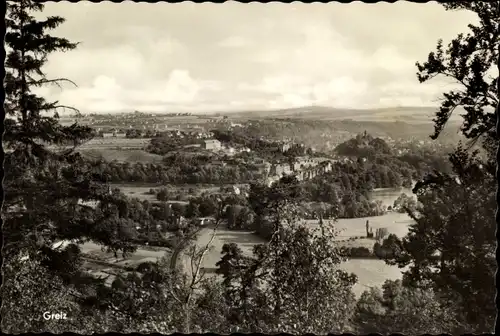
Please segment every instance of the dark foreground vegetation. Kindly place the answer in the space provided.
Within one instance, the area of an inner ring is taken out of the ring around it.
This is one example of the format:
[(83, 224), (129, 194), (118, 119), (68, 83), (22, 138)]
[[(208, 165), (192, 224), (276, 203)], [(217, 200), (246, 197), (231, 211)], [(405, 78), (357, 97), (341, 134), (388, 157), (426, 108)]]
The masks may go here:
[[(293, 179), (283, 179), (271, 187), (253, 184), (246, 199), (255, 216), (247, 221), (268, 238), (267, 243), (256, 246), (249, 257), (234, 244), (225, 245), (217, 269), (220, 279), (205, 277), (200, 265), (207, 249), (190, 244), (197, 229), (189, 225), (185, 228), (172, 226), (170, 210), (161, 205), (145, 209), (146, 204), (130, 204), (118, 193), (108, 193), (105, 176), (92, 170), (73, 149), (50, 149), (41, 143), (78, 145), (92, 136), (92, 129), (78, 125), (61, 126), (57, 116), (41, 112), (56, 111), (61, 107), (34, 94), (32, 88), (53, 82), (43, 76), (42, 67), (51, 52), (72, 50), (77, 46), (65, 39), (48, 35), (49, 31), (63, 22), (63, 18), (51, 17), (39, 22), (32, 13), (43, 10), (43, 4), (28, 0), (8, 1), (6, 45), (7, 49), (5, 88), (6, 93), (4, 206), (3, 211), (4, 227), (2, 305), (2, 329), (6, 333), (51, 332), (101, 333), (108, 332), (171, 333), (175, 332), (254, 333), (352, 333), (455, 334), (492, 332), (496, 318), (494, 277), (496, 271), (495, 252), (495, 151), (498, 140), (495, 130), (495, 115), (486, 111), (498, 103), (498, 90), (485, 74), (498, 60), (499, 42), (495, 34), (499, 16), (498, 1), (444, 3), (445, 8), (471, 10), (481, 19), (468, 35), (460, 35), (447, 48), (440, 43), (424, 64), (418, 64), (418, 78), (423, 82), (442, 75), (453, 78), (464, 87), (462, 91), (447, 94), (435, 120), (437, 137), (454, 107), (461, 104), (467, 111), (462, 132), (469, 139), (480, 137), (481, 157), (459, 147), (449, 158), (450, 171), (437, 171), (422, 178), (414, 189), (418, 199), (417, 208), (406, 210), (415, 220), (407, 236), (401, 239), (391, 236), (376, 250), (388, 263), (407, 268), (402, 281), (387, 281), (382, 288), (369, 289), (357, 300), (351, 291), (357, 277), (338, 269), (345, 257), (334, 241), (330, 228), (324, 223), (317, 232), (296, 224), (301, 218), (302, 185)], [(176, 238), (168, 258), (157, 263), (143, 263), (133, 271), (121, 272), (110, 287), (84, 269), (79, 242), (92, 241), (114, 252), (131, 253), (137, 248), (136, 232), (146, 237), (157, 228), (162, 232), (171, 232)], [(215, 228), (227, 210), (224, 199), (216, 199)], [(47, 310), (68, 314), (65, 320), (45, 320), (42, 314)], [(191, 258), (192, 272), (185, 272), (180, 261), (185, 254)], [(344, 187), (358, 188), (359, 180), (342, 181)], [(63, 240), (75, 242), (64, 247), (56, 244)], [(95, 208), (79, 201), (97, 201)], [(370, 174), (355, 173), (351, 175), (367, 178)]]

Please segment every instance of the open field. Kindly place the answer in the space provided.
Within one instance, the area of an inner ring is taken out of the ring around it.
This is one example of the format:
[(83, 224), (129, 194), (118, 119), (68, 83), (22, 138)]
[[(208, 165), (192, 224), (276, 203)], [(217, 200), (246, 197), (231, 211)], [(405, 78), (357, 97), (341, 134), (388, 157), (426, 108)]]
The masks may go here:
[(80, 149), (91, 149), (112, 148), (144, 148), (148, 144), (151, 139), (147, 138), (142, 138), (134, 139), (114, 137), (110, 137), (106, 138), (95, 138), (87, 142), (80, 147)]
[(136, 252), (124, 259), (119, 253), (116, 259), (113, 253), (107, 253), (102, 251), (100, 246), (92, 242), (88, 242), (81, 245), (80, 247), (83, 253), (90, 255), (92, 259), (85, 259), (84, 268), (88, 269), (90, 273), (97, 277), (106, 278), (106, 284), (111, 285), (114, 279), (116, 274), (120, 271), (122, 267), (135, 267), (144, 262), (155, 262), (165, 256), (169, 255), (169, 250), (165, 248), (156, 248), (157, 251), (139, 248)]
[[(335, 229), (340, 231), (336, 239), (341, 240), (349, 239), (351, 237), (366, 236), (366, 222), (368, 219), (370, 227), (372, 227), (374, 234), (377, 228), (387, 228), (389, 232), (395, 234), (399, 237), (405, 236), (408, 231), (408, 226), (414, 221), (405, 214), (390, 212), (385, 215), (361, 218), (345, 219), (341, 219), (334, 223)], [(309, 228), (319, 228), (318, 220), (307, 220), (306, 223)]]
[[(384, 261), (376, 259), (351, 259), (341, 264), (340, 268), (348, 272), (358, 275), (358, 282), (353, 289), (354, 293), (358, 298), (365, 289), (366, 291), (369, 287), (380, 286), (388, 279), (394, 280), (402, 278), (401, 270), (394, 266), (386, 265)], [(243, 251), (247, 255), (252, 255), (252, 250), (253, 246), (264, 242), (261, 238), (249, 232), (220, 229), (217, 233), (211, 248), (203, 261), (202, 266), (207, 272), (207, 276), (216, 276), (215, 271), (216, 267), (215, 264), (220, 260), (222, 247), (226, 243), (236, 243)], [(206, 246), (209, 241), (213, 231), (207, 228), (200, 233), (197, 245), (200, 247)], [(370, 250), (375, 241), (366, 239), (360, 239), (361, 243), (366, 245), (370, 244)], [(184, 262), (184, 266), (189, 274), (190, 269), (187, 257)]]
[(100, 246), (91, 242), (87, 242), (80, 246), (82, 252), (88, 254), (90, 259), (86, 259), (84, 266), (85, 268), (89, 269), (92, 274), (102, 277), (110, 276), (107, 282), (111, 283), (115, 277), (113, 275), (120, 271), (124, 267), (136, 267), (140, 264), (146, 262), (155, 262), (163, 257), (170, 255), (170, 250), (166, 248), (154, 248), (157, 250), (139, 248), (136, 252), (124, 258), (119, 253), (116, 259), (113, 253), (107, 253), (102, 251)]
[[(150, 202), (154, 202), (158, 201), (155, 195), (149, 193), (149, 189), (157, 189), (162, 188), (155, 185), (153, 186), (143, 186), (139, 187), (133, 186), (134, 187), (125, 186), (118, 184), (111, 184), (111, 188), (118, 188), (128, 197), (132, 198), (136, 198), (142, 201), (146, 200)], [(177, 200), (168, 200), (169, 203), (178, 203), (187, 204), (187, 201)]]
[[(221, 187), (232, 187), (232, 184), (228, 185), (168, 185), (146, 184), (110, 184), (114, 188), (118, 188), (126, 195), (130, 197), (134, 197), (138, 198), (142, 200), (150, 200), (148, 201), (156, 200), (156, 195), (147, 194), (150, 189), (154, 189), (167, 188), (170, 192), (175, 193), (181, 192), (186, 195), (192, 196), (196, 196), (201, 194), (205, 192), (211, 193), (215, 193), (219, 192)], [(239, 188), (245, 185), (237, 185)]]
[(133, 198), (137, 198), (141, 200), (156, 201), (157, 201), (156, 195), (149, 194), (149, 190), (152, 189), (156, 189), (160, 188), (156, 185), (146, 186), (147, 185), (137, 186), (133, 186), (121, 184), (110, 184), (111, 187), (120, 189), (126, 196)]
[(155, 260), (164, 256), (164, 254), (170, 250), (166, 248), (156, 248), (157, 252), (150, 249), (143, 249), (139, 248), (136, 252), (131, 255), (124, 260), (121, 256), (121, 254), (118, 254), (118, 258), (115, 258), (113, 253), (107, 253), (102, 251), (100, 246), (92, 242), (87, 242), (79, 246), (83, 253), (89, 254), (96, 257), (96, 259), (101, 260), (106, 262), (124, 266), (135, 266), (143, 262), (148, 261)]
[(135, 163), (139, 162), (146, 163), (162, 163), (162, 156), (146, 152), (145, 150), (139, 149), (132, 149), (124, 150), (126, 149), (96, 148), (83, 148), (78, 151), (83, 155), (91, 159), (96, 159), (101, 158), (107, 161), (111, 161), (115, 160), (121, 162), (126, 162)]
[[(358, 298), (363, 291), (373, 286), (381, 286), (385, 280), (389, 279), (393, 280), (401, 278), (401, 270), (394, 266), (386, 265), (383, 260), (371, 259), (351, 259), (341, 264), (340, 268), (348, 272), (352, 272), (358, 276), (358, 282), (352, 289)], [(208, 276), (215, 276), (216, 263), (221, 259), (222, 246), (227, 243), (236, 243), (246, 255), (252, 255), (252, 249), (256, 244), (264, 243), (263, 239), (247, 231), (233, 231), (223, 227), (219, 227), (210, 248), (203, 261), (202, 266)], [(155, 261), (169, 254), (168, 249), (153, 251), (140, 248), (133, 254), (125, 259), (121, 258), (115, 258), (113, 254), (102, 252), (98, 245), (91, 243), (87, 243), (82, 246), (82, 251), (94, 255), (99, 259), (116, 266), (103, 266), (90, 263), (93, 272), (101, 276), (107, 276), (115, 273), (117, 268), (121, 266), (133, 267), (147, 261)], [(340, 240), (349, 238), (348, 233), (352, 236), (361, 236), (358, 226), (364, 227), (364, 221), (358, 219), (358, 225), (351, 220), (340, 220), (336, 225), (346, 228), (343, 237), (337, 237)], [(208, 244), (213, 234), (213, 228), (206, 227), (201, 230), (196, 245), (201, 248)], [(354, 241), (338, 242), (342, 246), (364, 246), (372, 250), (374, 240), (363, 238)], [(181, 262), (184, 269), (189, 275), (191, 273), (190, 260), (187, 256), (183, 254)], [(347, 229), (348, 223), (354, 223), (354, 228)], [(111, 282), (114, 277), (111, 275), (107, 282)]]
[(397, 280), (402, 278), (402, 270), (395, 266), (387, 265), (383, 260), (375, 259), (350, 259), (340, 265), (340, 268), (347, 272), (356, 274), (358, 278), (358, 282), (354, 285), (353, 290), (354, 294), (359, 298), (363, 292), (371, 287), (381, 287), (386, 280)]
[[(336, 239), (341, 246), (363, 246), (372, 250), (375, 241), (371, 239), (361, 238), (354, 241), (345, 241), (352, 237), (366, 236), (366, 219), (375, 232), (377, 228), (386, 227), (390, 233), (393, 233), (400, 237), (404, 236), (408, 231), (408, 226), (413, 222), (406, 214), (394, 213), (389, 213), (383, 216), (348, 219), (341, 219), (334, 223), (336, 230), (340, 231)], [(358, 276), (358, 283), (354, 286), (353, 291), (358, 298), (363, 291), (372, 286), (380, 286), (388, 279), (393, 280), (400, 279), (402, 275), (399, 267), (386, 265), (384, 261), (376, 259), (356, 259), (348, 260), (340, 265), (341, 268)], [(246, 255), (251, 255), (253, 246), (264, 242), (261, 238), (249, 232), (239, 231), (230, 231), (221, 227), (214, 239), (211, 250), (207, 254), (202, 265), (207, 271), (214, 271), (216, 262), (220, 260), (222, 247), (224, 243), (237, 243)], [(409, 193), (409, 190), (378, 190), (372, 194), (373, 198), (383, 200), (391, 199), (402, 192)], [(198, 246), (205, 246), (210, 239), (213, 232), (210, 228), (204, 228), (200, 233), (197, 243)], [(305, 221), (309, 227), (319, 227), (317, 220)]]

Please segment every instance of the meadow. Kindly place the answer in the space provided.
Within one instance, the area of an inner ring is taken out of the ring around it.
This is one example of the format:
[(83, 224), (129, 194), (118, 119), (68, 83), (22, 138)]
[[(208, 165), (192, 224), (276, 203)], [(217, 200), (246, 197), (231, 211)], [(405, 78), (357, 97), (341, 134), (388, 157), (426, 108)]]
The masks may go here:
[[(219, 192), (221, 188), (228, 188), (233, 186), (233, 184), (223, 185), (198, 184), (182, 185), (167, 185), (149, 184), (141, 183), (135, 184), (119, 183), (115, 183), (110, 185), (114, 188), (119, 188), (126, 196), (143, 200), (156, 201), (156, 196), (149, 193), (150, 189), (159, 190), (157, 189), (165, 188), (174, 194), (181, 193), (187, 198), (193, 196), (199, 196), (203, 193), (208, 193), (213, 194)], [(242, 187), (244, 185), (237, 185), (238, 187)]]
[(95, 138), (83, 144), (78, 148), (83, 149), (87, 149), (116, 148), (120, 149), (131, 148), (144, 148), (150, 142), (151, 138), (136, 138), (114, 137), (108, 137), (104, 138)]
[(142, 149), (133, 149), (123, 150), (125, 149), (102, 148), (82, 147), (79, 151), (83, 156), (92, 159), (103, 159), (107, 161), (112, 161), (125, 162), (136, 163), (140, 162), (146, 164), (151, 163), (158, 164), (162, 162), (162, 156), (155, 154), (149, 153)]

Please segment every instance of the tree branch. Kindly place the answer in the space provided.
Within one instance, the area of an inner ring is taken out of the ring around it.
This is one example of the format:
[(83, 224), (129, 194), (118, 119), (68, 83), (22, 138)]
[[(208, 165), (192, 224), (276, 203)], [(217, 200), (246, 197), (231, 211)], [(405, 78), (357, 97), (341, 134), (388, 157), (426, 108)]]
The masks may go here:
[(28, 85), (32, 85), (37, 86), (45, 84), (55, 84), (60, 88), (62, 89), (61, 84), (60, 86), (59, 82), (68, 82), (72, 84), (76, 87), (78, 87), (78, 85), (72, 81), (68, 79), (64, 78), (48, 79), (44, 79), (46, 78), (38, 80), (34, 80), (27, 82)]
[(52, 106), (49, 108), (42, 108), (39, 110), (55, 110), (60, 108), (67, 109), (71, 110), (75, 112), (80, 113), (80, 111), (76, 108), (70, 106), (62, 105), (54, 105), (56, 106)]

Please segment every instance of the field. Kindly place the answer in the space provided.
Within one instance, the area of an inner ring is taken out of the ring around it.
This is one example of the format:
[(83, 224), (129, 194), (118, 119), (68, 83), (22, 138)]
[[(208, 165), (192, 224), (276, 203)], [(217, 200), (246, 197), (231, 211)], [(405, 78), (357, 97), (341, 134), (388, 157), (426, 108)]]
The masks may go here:
[[(408, 231), (408, 225), (412, 223), (412, 220), (405, 214), (390, 212), (383, 216), (378, 216), (362, 218), (345, 219), (341, 219), (334, 223), (336, 230), (339, 230), (339, 234), (336, 239), (339, 240), (345, 240), (351, 237), (366, 236), (366, 222), (368, 219), (370, 225), (373, 229), (374, 234), (377, 228), (387, 228), (389, 232), (395, 234), (399, 237), (405, 236)], [(308, 220), (306, 222), (308, 227), (315, 228), (319, 228), (318, 221), (316, 220)]]
[(165, 248), (155, 248), (156, 251), (149, 249), (139, 248), (136, 252), (124, 259), (119, 253), (116, 259), (113, 253), (107, 253), (102, 251), (100, 246), (91, 242), (87, 242), (80, 246), (82, 252), (92, 256), (92, 259), (96, 259), (95, 262), (89, 259), (85, 262), (84, 267), (89, 269), (90, 273), (100, 277), (108, 278), (106, 282), (109, 284), (115, 279), (114, 275), (123, 267), (135, 267), (144, 262), (155, 262), (165, 256), (169, 255), (169, 250)]
[[(381, 286), (386, 279), (396, 280), (402, 277), (401, 270), (394, 266), (386, 265), (383, 260), (371, 259), (351, 259), (341, 264), (340, 268), (358, 276), (358, 282), (352, 289), (358, 298), (364, 290), (374, 286)], [(169, 254), (168, 249), (155, 251), (148, 249), (140, 248), (133, 254), (125, 259), (121, 258), (115, 258), (113, 254), (102, 252), (99, 246), (92, 243), (87, 243), (82, 246), (82, 251), (94, 255), (99, 259), (111, 264), (104, 266), (93, 263), (88, 263), (94, 273), (103, 276), (110, 276), (108, 282), (112, 282), (113, 276), (119, 266), (135, 266), (147, 261), (155, 261)], [(203, 261), (202, 266), (208, 276), (215, 276), (216, 263), (220, 260), (222, 247), (227, 243), (236, 243), (246, 255), (251, 255), (253, 247), (257, 244), (264, 243), (264, 240), (248, 231), (235, 231), (220, 227), (215, 236), (210, 248)], [(379, 217), (378, 224), (370, 217), (370, 225), (384, 225), (392, 232), (400, 235), (407, 231), (407, 226), (410, 220), (399, 213)], [(336, 239), (343, 240), (355, 236), (363, 236), (365, 219), (345, 219), (338, 222), (336, 228), (344, 228), (343, 233)], [(208, 227), (201, 230), (196, 245), (201, 248), (206, 246), (209, 242), (214, 230)], [(371, 249), (375, 240), (361, 238), (354, 241), (338, 242), (342, 246), (364, 246)], [(189, 259), (185, 254), (181, 260), (185, 270), (189, 275), (191, 271)], [(313, 226), (318, 224), (311, 222), (307, 224)], [(392, 227), (386, 224), (392, 220)]]
[(396, 280), (402, 278), (402, 270), (395, 266), (387, 265), (383, 260), (373, 259), (351, 259), (341, 264), (339, 268), (349, 273), (353, 273), (357, 275), (358, 279), (357, 283), (354, 285), (353, 290), (354, 294), (359, 298), (363, 291), (367, 290), (371, 287), (381, 287), (386, 280)]
[[(150, 189), (158, 189), (164, 187), (155, 185), (148, 186), (144, 185), (140, 186), (134, 186), (118, 184), (110, 184), (112, 188), (117, 188), (121, 190), (126, 196), (132, 198), (136, 198), (142, 201), (146, 200), (150, 202), (154, 202), (158, 200), (157, 199), (156, 195), (148, 193)], [(180, 203), (187, 204), (187, 201), (175, 200), (169, 200), (170, 203)], [(170, 187), (169, 190), (173, 190)]]
[(148, 144), (151, 139), (147, 138), (142, 138), (132, 139), (120, 137), (110, 137), (106, 138), (95, 138), (87, 142), (80, 147), (80, 149), (90, 149), (113, 148), (123, 149), (128, 148), (144, 148)]
[[(361, 238), (354, 241), (342, 241), (353, 237), (366, 236), (365, 225), (367, 219), (369, 220), (374, 232), (378, 227), (387, 227), (390, 233), (394, 233), (399, 236), (404, 236), (408, 230), (408, 226), (412, 221), (404, 214), (390, 213), (384, 216), (352, 219), (342, 219), (335, 223), (336, 229), (340, 230), (340, 234), (336, 238), (339, 242), (339, 246), (363, 246), (372, 249), (375, 241), (371, 239)], [(394, 266), (386, 265), (383, 260), (371, 259), (350, 259), (339, 267), (349, 272), (355, 273), (358, 277), (358, 283), (353, 290), (357, 297), (370, 286), (380, 286), (387, 279), (395, 280), (401, 278), (401, 270)], [(226, 243), (236, 243), (243, 251), (246, 255), (251, 255), (253, 246), (264, 242), (261, 238), (249, 232), (241, 231), (231, 231), (223, 228), (218, 230), (209, 253), (207, 253), (202, 265), (211, 275), (215, 268), (215, 264), (220, 260), (222, 247)], [(200, 247), (206, 246), (209, 241), (213, 231), (208, 228), (204, 228), (200, 233), (197, 244)], [(307, 225), (311, 227), (318, 227), (317, 220), (315, 221), (308, 221)]]
[[(126, 196), (142, 199), (140, 200), (156, 201), (156, 196), (154, 195), (148, 194), (150, 189), (154, 189), (167, 188), (171, 192), (175, 194), (177, 193), (181, 193), (186, 196), (197, 196), (205, 192), (211, 193), (215, 193), (219, 192), (221, 187), (231, 187), (234, 185), (170, 185), (144, 184), (110, 184), (114, 188), (119, 188)], [(242, 186), (241, 184), (236, 186)]]
[(111, 161), (115, 160), (121, 162), (126, 162), (135, 163), (139, 162), (146, 163), (161, 163), (162, 159), (162, 156), (150, 153), (147, 152), (141, 149), (129, 149), (127, 150), (123, 149), (101, 148), (81, 148), (79, 151), (82, 155), (91, 159), (96, 159), (101, 158), (107, 161)]

